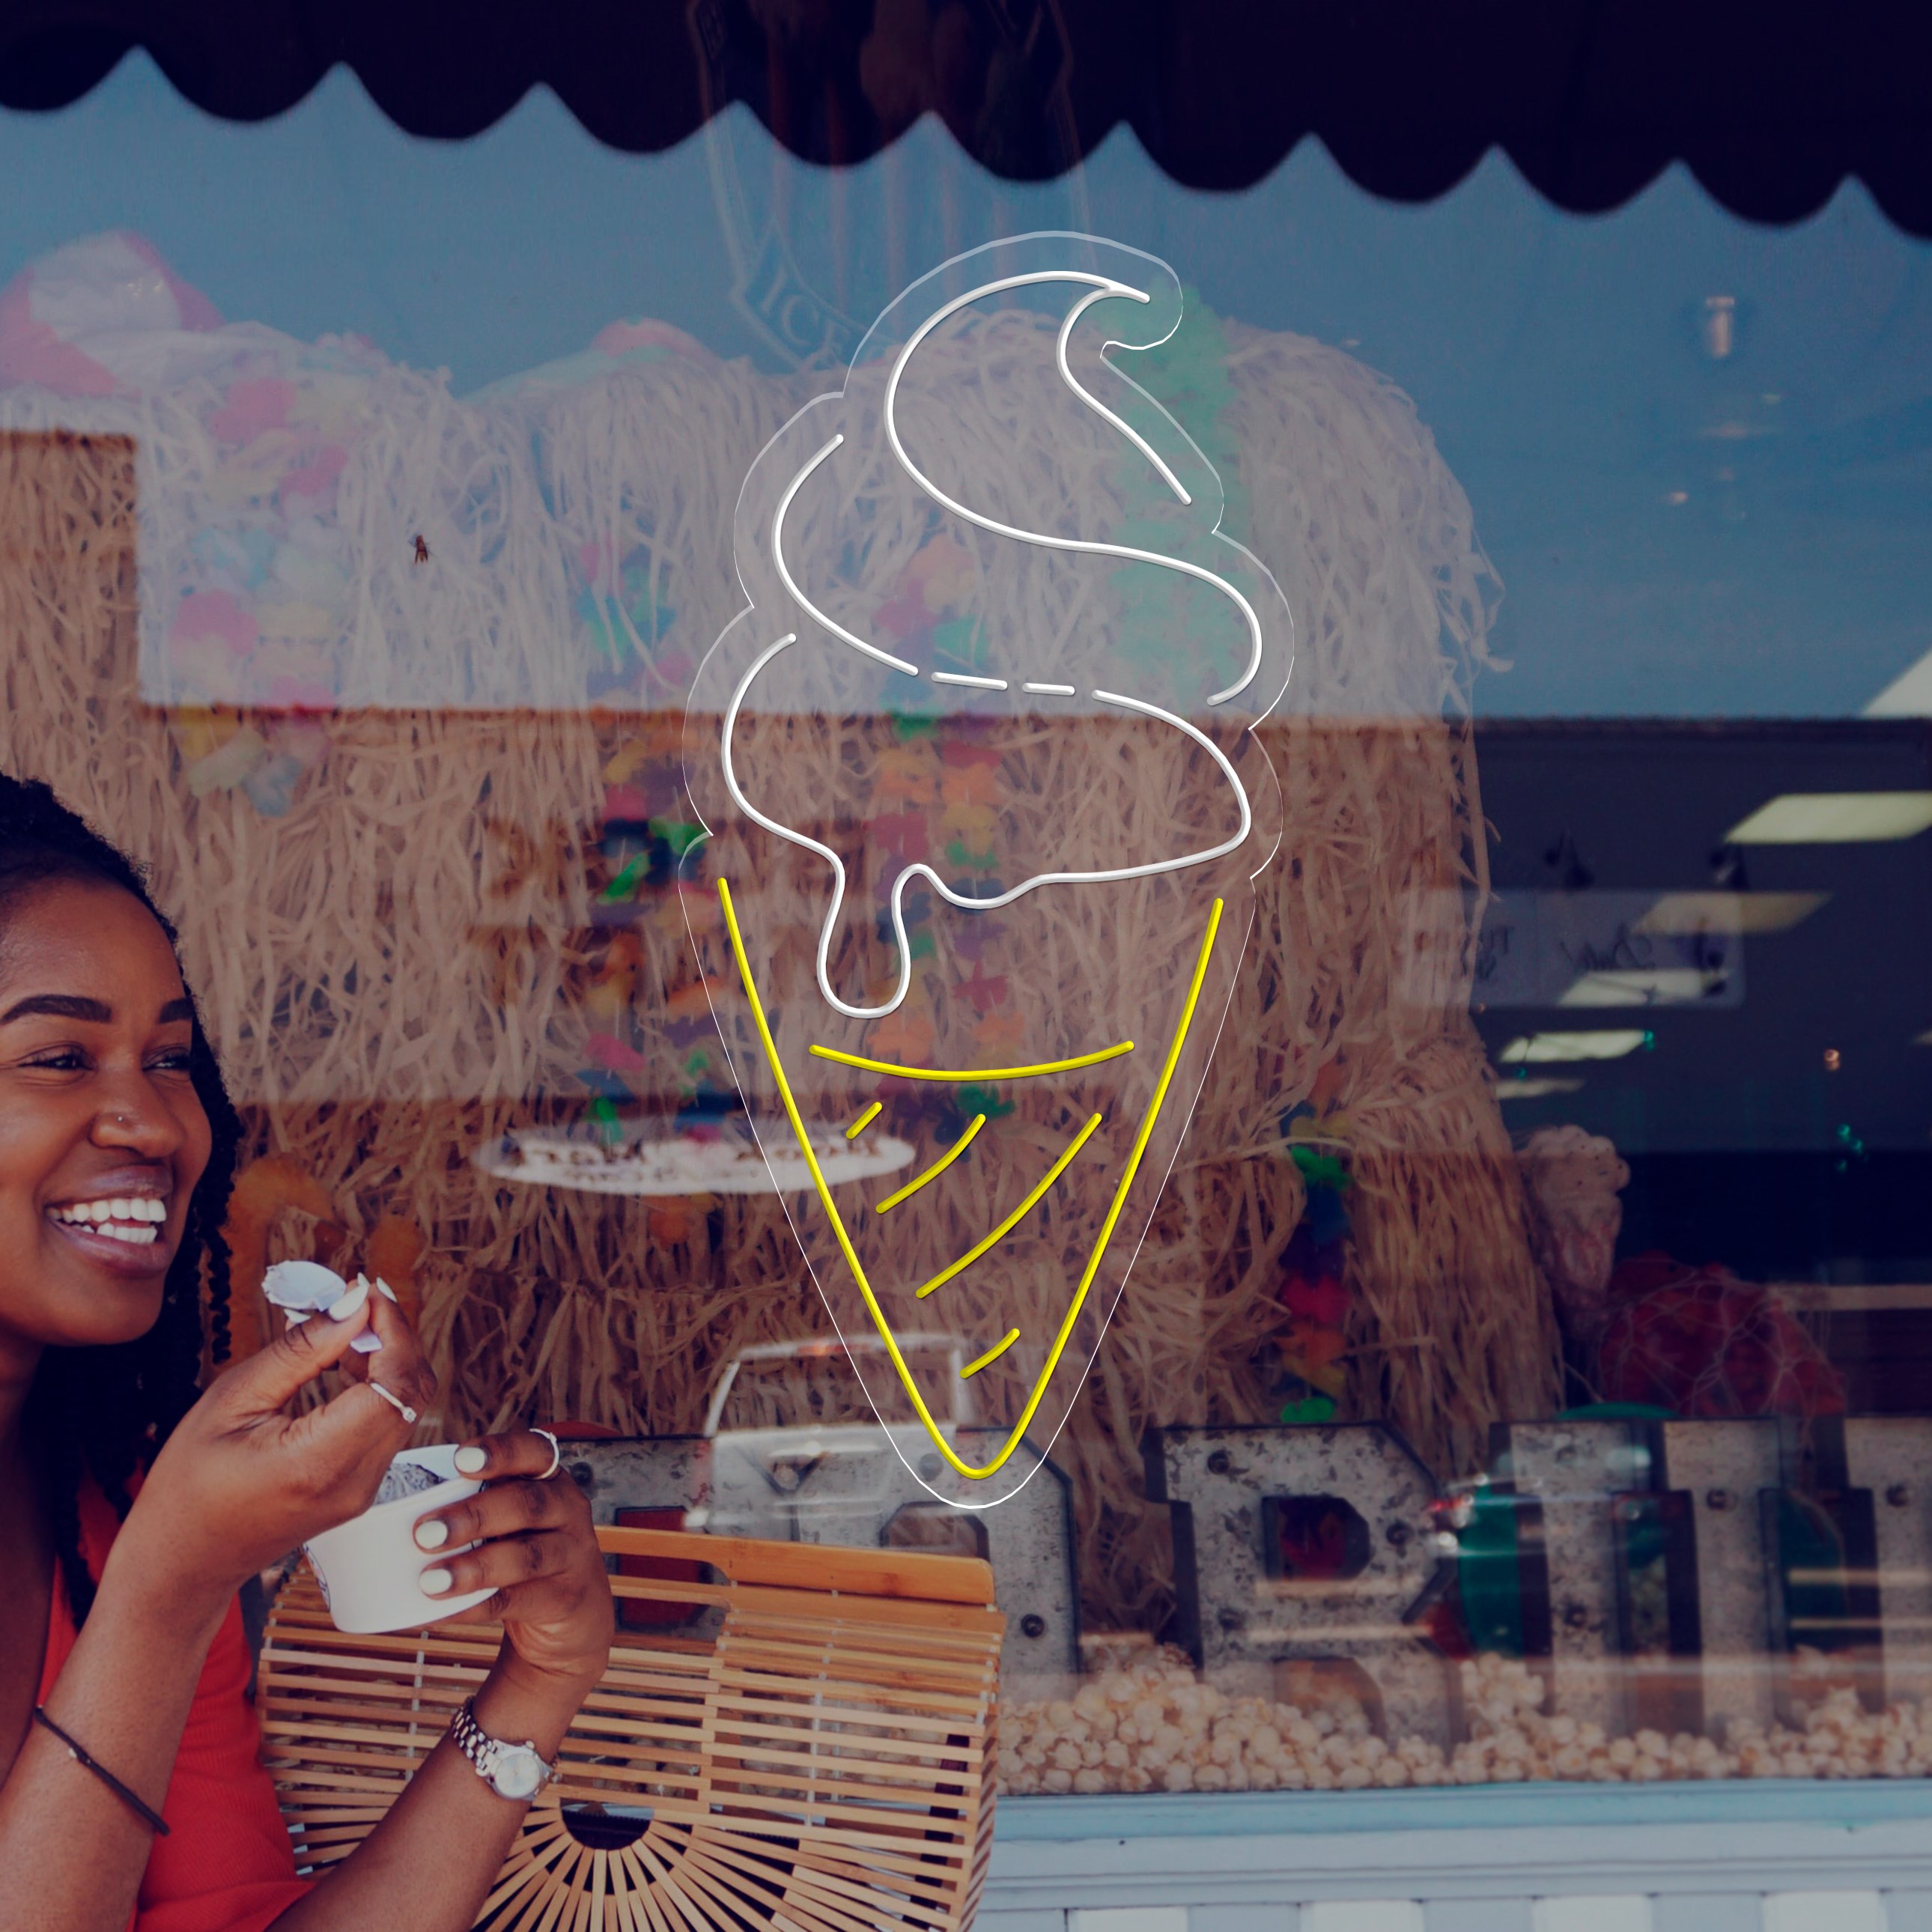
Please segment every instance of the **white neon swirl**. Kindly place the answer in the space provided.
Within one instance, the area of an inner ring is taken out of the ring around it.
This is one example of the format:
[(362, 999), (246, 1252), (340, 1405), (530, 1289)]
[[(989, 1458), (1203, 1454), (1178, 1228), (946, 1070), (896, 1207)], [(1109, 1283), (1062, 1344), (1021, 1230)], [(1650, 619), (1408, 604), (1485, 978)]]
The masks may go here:
[(1110, 882), (1152, 876), (1216, 861), (1236, 850), (1248, 837), (1253, 825), (1249, 800), (1232, 763), (1208, 736), (1180, 716), (1143, 700), (1098, 689), (1090, 694), (1099, 702), (1117, 705), (1160, 720), (1184, 732), (1209, 754), (1227, 779), (1239, 803), (1240, 825), (1232, 837), (1213, 847), (1169, 859), (1116, 868), (1038, 874), (996, 897), (977, 898), (958, 893), (923, 861), (904, 868), (894, 880), (890, 908), (898, 956), (898, 981), (891, 999), (880, 1006), (866, 1007), (844, 1003), (831, 988), (828, 952), (847, 886), (843, 860), (830, 847), (767, 816), (753, 805), (738, 784), (731, 752), (736, 723), (745, 697), (754, 680), (779, 653), (796, 641), (797, 633), (790, 632), (766, 648), (741, 676), (728, 706), (722, 727), (722, 770), (727, 789), (736, 807), (766, 832), (823, 857), (832, 869), (835, 886), (816, 951), (816, 974), (820, 990), (830, 1004), (848, 1017), (862, 1020), (884, 1017), (898, 1008), (910, 988), (912, 953), (904, 917), (903, 900), (908, 880), (922, 874), (947, 902), (962, 910), (983, 911), (1002, 908), (1044, 884)]
[[(1034, 272), (988, 283), (957, 297), (926, 318), (908, 338), (895, 362), (885, 392), (883, 412), (885, 429), (896, 456), (909, 478), (936, 503), (970, 524), (1012, 540), (1072, 553), (1118, 556), (1186, 574), (1215, 588), (1236, 604), (1248, 624), (1251, 642), (1247, 670), (1236, 682), (1207, 698), (1210, 705), (1219, 705), (1240, 694), (1258, 674), (1263, 653), (1263, 634), (1258, 615), (1249, 600), (1228, 580), (1190, 561), (1129, 546), (1028, 532), (983, 515), (946, 495), (913, 463), (899, 436), (896, 420), (896, 389), (912, 354), (933, 329), (958, 310), (988, 296), (1027, 284), (1070, 281), (1096, 286), (1099, 297), (1112, 294), (1145, 302), (1151, 298), (1146, 292), (1098, 275), (1072, 270)], [(1100, 412), (1144, 449), (1147, 446), (1118, 418), (1103, 410)], [(1074, 392), (1091, 406), (1100, 406), (1076, 383)]]
[(1025, 682), (1022, 686), (1022, 692), (1038, 694), (1070, 697), (1077, 694), (1073, 686), (1048, 682)]
[[(1072, 372), (1067, 357), (1067, 346), (1074, 326), (1088, 308), (1117, 291), (1122, 285), (1100, 287), (1073, 305), (1063, 322), (1056, 344), (1056, 361), (1064, 381), (1076, 395), (1134, 444), (1154, 466), (1183, 505), (1190, 506), (1194, 500), (1170, 467), (1153, 446), (1120, 417), (1106, 406), (1079, 382)], [(1128, 290), (1136, 298), (1144, 303), (1150, 298), (1144, 292)]]
[(1004, 691), (1009, 688), (1008, 681), (1004, 679), (935, 671), (930, 674), (932, 681), (939, 683), (988, 690)]
[[(831, 866), (835, 878), (830, 908), (820, 932), (815, 970), (821, 992), (834, 1007), (850, 1017), (872, 1017), (872, 1014), (845, 1004), (830, 988), (826, 959), (831, 938), (848, 884), (843, 862), (835, 850), (760, 812), (744, 794), (736, 779), (733, 756), (733, 742), (736, 719), (744, 698), (752, 682), (780, 652), (797, 641), (797, 633), (790, 632), (766, 648), (743, 674), (734, 690), (724, 717), (722, 730), (722, 770), (727, 789), (736, 806), (760, 826), (782, 839), (818, 854)], [(881, 1013), (891, 1011), (903, 1000), (910, 982), (910, 957), (896, 900), (892, 910), (901, 943), (901, 974), (898, 988), (890, 1006), (878, 1010)]]
[(918, 667), (863, 640), (830, 618), (807, 598), (790, 573), (784, 554), (783, 536), (784, 522), (792, 502), (802, 484), (844, 440), (842, 433), (836, 435), (808, 461), (793, 478), (783, 494), (774, 518), (772, 536), (772, 551), (774, 564), (786, 590), (813, 620), (838, 638), (868, 656), (904, 674), (917, 676)]

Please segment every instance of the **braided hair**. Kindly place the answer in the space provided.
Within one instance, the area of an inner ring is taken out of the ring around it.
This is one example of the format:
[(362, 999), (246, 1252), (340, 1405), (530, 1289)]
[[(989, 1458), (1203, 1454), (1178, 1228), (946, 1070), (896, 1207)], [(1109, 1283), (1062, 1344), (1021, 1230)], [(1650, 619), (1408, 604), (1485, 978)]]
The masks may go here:
[[(197, 1013), (194, 1013), (189, 1072), (213, 1132), (210, 1160), (190, 1201), (182, 1243), (166, 1276), (161, 1309), (154, 1326), (138, 1339), (107, 1346), (47, 1348), (37, 1369), (22, 1416), (26, 1445), (53, 1535), (60, 1573), (75, 1625), (83, 1623), (96, 1592), (80, 1540), (80, 1492), (90, 1476), (122, 1519), (130, 1509), (129, 1479), (152, 1459), (197, 1397), (202, 1352), (202, 1276), (206, 1258), (213, 1357), (219, 1363), (228, 1355), (229, 1249), (221, 1232), (243, 1131)], [(104, 884), (128, 892), (151, 914), (179, 956), (176, 931), (154, 904), (140, 869), (41, 784), (0, 776), (0, 926), (29, 892), (59, 881)]]

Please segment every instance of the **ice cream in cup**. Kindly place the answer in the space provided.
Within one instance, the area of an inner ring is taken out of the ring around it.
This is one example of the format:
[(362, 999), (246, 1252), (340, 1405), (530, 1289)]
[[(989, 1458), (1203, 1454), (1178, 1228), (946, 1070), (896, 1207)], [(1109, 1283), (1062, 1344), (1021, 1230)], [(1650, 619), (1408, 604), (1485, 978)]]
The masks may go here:
[[(372, 1286), (368, 1277), (359, 1274), (352, 1291), (344, 1279), (323, 1264), (293, 1259), (275, 1264), (266, 1270), (263, 1282), (264, 1298), (282, 1310), (290, 1328), (301, 1325), (320, 1312), (338, 1317), (353, 1304), (347, 1300), (352, 1293), (362, 1297), (377, 1292), (394, 1302), (394, 1292), (380, 1279)], [(418, 1419), (417, 1412), (371, 1372), (366, 1378), (367, 1386), (412, 1426)], [(358, 1334), (350, 1342), (352, 1351), (362, 1354), (380, 1354), (382, 1344), (372, 1328)]]
[[(283, 1311), (286, 1324), (291, 1328), (303, 1324), (315, 1314), (326, 1312), (348, 1292), (350, 1286), (344, 1278), (324, 1264), (310, 1261), (292, 1260), (277, 1263), (267, 1269), (262, 1286), (265, 1298)], [(358, 1353), (370, 1354), (380, 1352), (382, 1344), (373, 1330), (366, 1330), (353, 1339), (350, 1346)]]
[[(492, 1592), (486, 1588), (452, 1597), (430, 1597), (421, 1588), (420, 1578), (431, 1565), (413, 1539), (416, 1525), (423, 1515), (478, 1493), (483, 1484), (456, 1473), (456, 1444), (440, 1444), (406, 1450), (394, 1459), (370, 1507), (357, 1517), (311, 1539), (304, 1547), (337, 1628), (346, 1633), (375, 1634), (421, 1626), (449, 1617), (484, 1600)], [(438, 1552), (442, 1561), (459, 1551)]]
[[(1153, 257), (1086, 237), (1028, 236), (964, 256), (913, 286), (874, 326), (839, 390), (806, 406), (763, 451), (746, 480), (734, 521), (734, 555), (749, 603), (701, 667), (686, 715), (686, 784), (708, 836), (685, 855), (686, 885), (704, 884), (714, 911), (691, 920), (693, 941), (748, 1114), (770, 1157), (806, 1156), (813, 1184), (779, 1190), (820, 1292), (842, 1333), (884, 1342), (853, 1357), (882, 1416), (918, 1418), (938, 1453), (995, 1503), (1037, 1464), (1012, 1454), (1023, 1436), (1046, 1449), (1085, 1376), (1150, 1221), (1207, 1070), (1252, 916), (1253, 880), (1280, 843), (1280, 788), (1253, 729), (1286, 688), (1292, 627), (1274, 579), (1222, 529), (1220, 477), (1180, 425), (1115, 363), (1168, 342), (1183, 322), (1178, 282)], [(910, 1173), (839, 1185), (810, 1161), (829, 1132), (908, 1138), (918, 1150)], [(933, 1374), (961, 1375), (1005, 1446), (969, 1462), (944, 1421), (959, 1406)], [(973, 1339), (972, 1359), (951, 1370), (904, 1340), (940, 1328)]]

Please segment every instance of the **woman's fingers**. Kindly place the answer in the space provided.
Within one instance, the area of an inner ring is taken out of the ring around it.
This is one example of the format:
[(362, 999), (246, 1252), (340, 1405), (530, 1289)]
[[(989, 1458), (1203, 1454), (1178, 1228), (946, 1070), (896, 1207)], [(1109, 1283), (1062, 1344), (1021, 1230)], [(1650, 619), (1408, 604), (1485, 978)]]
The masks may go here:
[(494, 1538), (516, 1536), (571, 1523), (584, 1514), (586, 1506), (574, 1484), (523, 1478), (494, 1483), (472, 1497), (425, 1516), (416, 1526), (414, 1534), (418, 1546), (428, 1552), (455, 1547)]
[(352, 1301), (338, 1319), (320, 1314), (290, 1328), (261, 1350), (225, 1372), (215, 1386), (224, 1403), (248, 1415), (266, 1414), (278, 1411), (304, 1384), (351, 1354), (350, 1344), (364, 1329), (369, 1321), (369, 1298), (358, 1296)]
[(380, 1283), (373, 1283), (368, 1298), (368, 1325), (381, 1345), (376, 1352), (365, 1355), (352, 1353), (342, 1361), (345, 1378), (377, 1383), (400, 1406), (414, 1408), (419, 1417), (432, 1411), (438, 1390), (437, 1381), (418, 1341), (394, 1299), (382, 1292)]
[(557, 1457), (555, 1446), (549, 1436), (528, 1430), (518, 1430), (477, 1438), (459, 1448), (455, 1458), (456, 1468), (464, 1476), (491, 1482), (506, 1478), (519, 1476), (543, 1478), (552, 1470)]
[(346, 1505), (340, 1520), (360, 1513), (373, 1497), (392, 1459), (406, 1445), (410, 1430), (399, 1414), (366, 1385), (356, 1384), (342, 1390), (323, 1406), (301, 1414), (286, 1426), (281, 1446), (295, 1458), (302, 1479), (317, 1493), (340, 1494)]
[(573, 1481), (544, 1475), (554, 1461), (548, 1438), (527, 1432), (517, 1432), (471, 1445), (484, 1467), (532, 1472), (500, 1475), (476, 1496), (420, 1518), (414, 1532), (419, 1547), (461, 1552), (427, 1565), (423, 1587), (434, 1598), (487, 1588), (492, 1594), (465, 1617), (472, 1621), (502, 1620), (510, 1644), (524, 1664), (581, 1688), (595, 1682), (605, 1669), (615, 1624), (608, 1576), (596, 1538), (588, 1500)]
[[(566, 1572), (524, 1583), (500, 1586), (480, 1604), (451, 1616), (436, 1619), (442, 1624), (502, 1623), (514, 1632), (536, 1628), (567, 1628), (581, 1616), (586, 1594), (585, 1586), (574, 1574)], [(596, 1669), (582, 1672), (592, 1681), (602, 1673), (601, 1662)], [(608, 1657), (608, 1636), (605, 1636), (604, 1656)]]
[(420, 1576), (421, 1588), (430, 1598), (456, 1598), (481, 1588), (492, 1588), (499, 1596), (477, 1607), (479, 1618), (507, 1615), (497, 1598), (507, 1600), (506, 1593), (544, 1579), (560, 1576), (577, 1568), (574, 1538), (562, 1530), (542, 1530), (525, 1535), (500, 1538), (425, 1567)]
[(292, 1438), (320, 1472), (342, 1472), (340, 1480), (358, 1496), (358, 1509), (372, 1498), (391, 1458), (406, 1445), (412, 1423), (432, 1408), (438, 1384), (411, 1330), (395, 1305), (372, 1288), (363, 1294), (357, 1312), (358, 1325), (370, 1327), (382, 1342), (379, 1350), (365, 1356), (350, 1352), (340, 1357), (340, 1366), (350, 1384), (322, 1408), (311, 1411), (291, 1425)]
[(456, 1464), (461, 1473), (486, 1479), (478, 1495), (421, 1517), (414, 1532), (419, 1548), (460, 1552), (425, 1565), (422, 1588), (433, 1599), (488, 1588), (490, 1596), (454, 1621), (502, 1621), (510, 1645), (526, 1664), (581, 1688), (595, 1682), (605, 1669), (615, 1622), (608, 1579), (595, 1535), (588, 1500), (575, 1484), (557, 1474), (556, 1447), (547, 1435), (520, 1430), (482, 1438), (459, 1450)]

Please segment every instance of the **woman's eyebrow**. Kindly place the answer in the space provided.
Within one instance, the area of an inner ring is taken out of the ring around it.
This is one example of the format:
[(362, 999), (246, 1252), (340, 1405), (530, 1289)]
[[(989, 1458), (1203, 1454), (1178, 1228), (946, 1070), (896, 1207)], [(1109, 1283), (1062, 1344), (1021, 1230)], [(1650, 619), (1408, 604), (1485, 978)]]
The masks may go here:
[[(39, 1016), (63, 1018), (94, 1024), (110, 1024), (113, 1018), (112, 1008), (100, 1000), (80, 995), (48, 994), (28, 996), (0, 1015), (0, 1025), (26, 1018)], [(160, 1010), (157, 1023), (163, 1024), (191, 1021), (194, 1016), (191, 1003), (185, 996), (166, 1003)]]
[(44, 1016), (68, 1018), (96, 1024), (108, 1024), (112, 1020), (112, 1008), (101, 1001), (83, 996), (51, 993), (28, 996), (0, 1015), (0, 1025), (28, 1017)]

